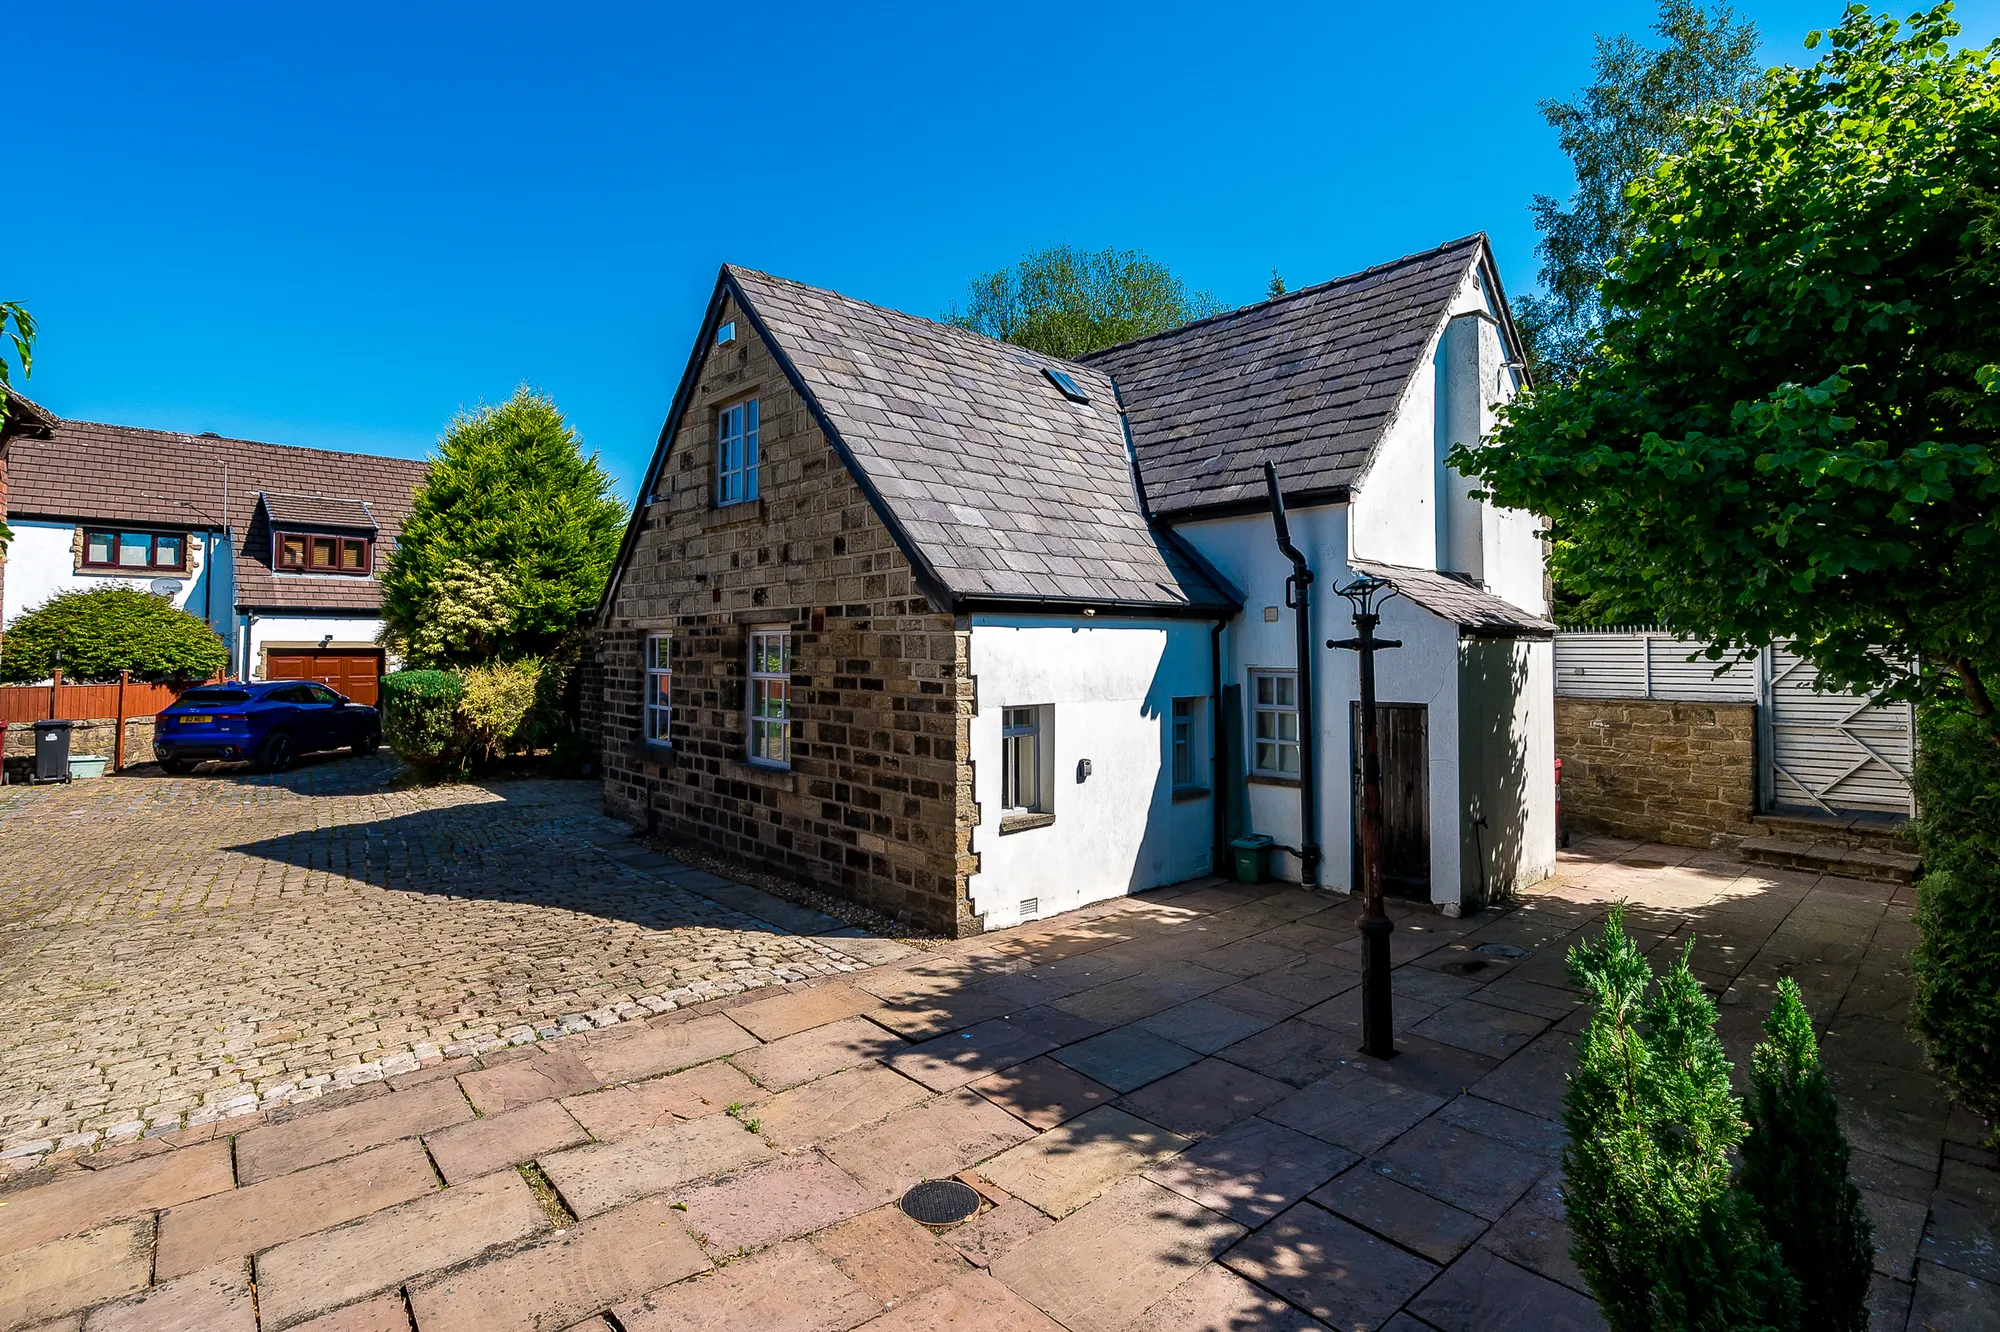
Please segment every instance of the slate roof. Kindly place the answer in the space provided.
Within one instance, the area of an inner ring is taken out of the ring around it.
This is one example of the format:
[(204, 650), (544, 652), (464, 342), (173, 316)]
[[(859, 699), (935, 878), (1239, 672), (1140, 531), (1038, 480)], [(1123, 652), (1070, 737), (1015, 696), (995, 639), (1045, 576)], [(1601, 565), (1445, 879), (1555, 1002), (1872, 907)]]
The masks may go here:
[(1342, 491), (1359, 478), (1414, 373), (1429, 368), (1424, 353), (1469, 269), (1487, 255), (1485, 236), (1477, 235), (1265, 302), (1087, 356), (1084, 363), (1115, 378), (1121, 390), (1150, 510), (1166, 518), (1229, 505), (1264, 505), (1263, 461), (1276, 461), (1288, 496)]
[(1349, 562), (1356, 571), (1388, 580), (1406, 599), (1460, 628), (1468, 636), (1478, 638), (1551, 638), (1555, 631), (1554, 623), (1531, 614), (1497, 596), (1448, 574), (1356, 559)]
[(262, 497), (265, 510), (271, 522), (284, 527), (318, 527), (370, 531), (379, 528), (366, 502), (358, 499), (264, 491)]
[[(1148, 523), (1138, 502), (1114, 389), (1104, 372), (747, 269), (727, 267), (723, 275), (782, 360), (787, 360), (906, 547), (955, 600), (1044, 600), (1160, 608), (1233, 607), (1237, 600), (1171, 534)], [(1092, 399), (1087, 406), (1071, 402), (1047, 379), (1045, 368), (1067, 372)]]
[[(279, 575), (271, 571), (270, 528), (263, 515), (260, 491), (365, 502), (378, 530), (375, 553), (378, 576), (429, 466), (421, 461), (59, 419), (45, 438), (14, 436), (7, 443), (7, 509), (9, 516), (136, 523), (193, 530), (232, 524), (238, 536), (237, 595), (238, 605), (259, 609), (321, 609), (372, 613), (379, 608), (380, 590), (376, 580), (336, 575)], [(229, 513), (223, 514), (223, 469), (227, 464)]]

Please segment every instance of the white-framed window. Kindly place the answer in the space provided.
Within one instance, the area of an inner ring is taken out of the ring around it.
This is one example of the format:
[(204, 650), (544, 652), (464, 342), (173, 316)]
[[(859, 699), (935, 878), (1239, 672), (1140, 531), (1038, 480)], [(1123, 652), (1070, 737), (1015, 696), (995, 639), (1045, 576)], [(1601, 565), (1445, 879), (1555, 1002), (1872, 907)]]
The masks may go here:
[(645, 738), (649, 743), (671, 744), (671, 636), (667, 634), (651, 634), (646, 639), (644, 708)]
[(1296, 672), (1291, 671), (1252, 671), (1253, 772), (1259, 775), (1297, 778), (1300, 774), (1299, 721)]
[(1204, 696), (1172, 699), (1170, 720), (1171, 778), (1175, 790), (1193, 790), (1207, 787), (1209, 783), (1208, 761), (1207, 700)]
[(772, 631), (751, 633), (749, 708), (749, 758), (751, 762), (771, 766), (789, 766), (789, 717), (791, 658), (791, 636), (789, 632)]
[(716, 428), (717, 505), (722, 506), (758, 499), (759, 416), (757, 399), (750, 399), (722, 409), (717, 413)]
[(1023, 812), (1039, 812), (1043, 810), (1040, 709), (1035, 707), (1003, 708), (1002, 793), (1002, 809)]

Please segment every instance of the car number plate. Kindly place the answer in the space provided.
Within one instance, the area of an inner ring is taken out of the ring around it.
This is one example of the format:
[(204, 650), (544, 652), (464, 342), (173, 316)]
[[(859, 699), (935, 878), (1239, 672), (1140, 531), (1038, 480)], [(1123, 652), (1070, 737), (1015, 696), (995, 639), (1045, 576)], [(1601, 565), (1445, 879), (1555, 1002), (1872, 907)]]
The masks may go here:
[(189, 715), (181, 718), (181, 725), (193, 725), (212, 724), (214, 719), (213, 715)]

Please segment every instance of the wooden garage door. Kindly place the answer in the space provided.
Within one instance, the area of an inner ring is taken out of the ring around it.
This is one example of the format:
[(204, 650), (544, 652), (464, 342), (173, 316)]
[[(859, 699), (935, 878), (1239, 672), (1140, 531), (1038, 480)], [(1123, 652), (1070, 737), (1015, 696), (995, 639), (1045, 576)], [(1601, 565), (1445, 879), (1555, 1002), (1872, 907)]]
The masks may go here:
[(267, 652), (267, 674), (270, 679), (301, 679), (319, 681), (356, 702), (373, 706), (378, 703), (382, 653), (374, 649), (289, 650), (272, 649)]

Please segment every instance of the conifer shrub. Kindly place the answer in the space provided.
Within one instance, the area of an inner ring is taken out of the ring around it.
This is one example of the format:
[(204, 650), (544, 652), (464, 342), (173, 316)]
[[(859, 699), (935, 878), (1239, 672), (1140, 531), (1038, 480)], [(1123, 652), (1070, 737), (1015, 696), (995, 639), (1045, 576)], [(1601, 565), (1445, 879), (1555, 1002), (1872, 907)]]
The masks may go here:
[(533, 715), (545, 666), (539, 660), (526, 659), (465, 668), (462, 674), (464, 689), (456, 707), (465, 758), (475, 761), (489, 761), (532, 744)]
[(1988, 722), (1961, 708), (1933, 704), (1919, 712), (1919, 747), (1912, 780), (1920, 812), (1914, 823), (1925, 872), (1918, 886), (1918, 944), (1911, 956), (1914, 995), (1912, 1026), (1954, 1098), (1991, 1123), (2000, 1117), (2000, 749)]
[(466, 689), (465, 680), (454, 672), (435, 670), (411, 670), (388, 673), (380, 678), (380, 693), (383, 737), (404, 760), (418, 767), (455, 766), (463, 760), (457, 709)]
[(1768, 1329), (1787, 1332), (1797, 1327), (1798, 1290), (1758, 1220), (1755, 1205), (1732, 1180), (1729, 1156), (1747, 1133), (1742, 1107), (1729, 1086), (1730, 1065), (1714, 1032), (1715, 1010), (1688, 966), (1691, 943), (1655, 986), (1652, 968), (1626, 932), (1619, 907), (1598, 940), (1571, 948), (1568, 971), (1596, 1005), (1565, 1100), (1564, 1205), (1574, 1240), (1571, 1254), (1614, 1332), (1661, 1332)]
[(1864, 1332), (1868, 1324), (1867, 1297), (1874, 1253), (1871, 1227), (1859, 1191), (1848, 1177), (1850, 1149), (1839, 1122), (1838, 1105), (1819, 1057), (1813, 1027), (1796, 982), (1787, 977), (1779, 982), (1776, 1001), (1763, 1026), (1768, 1038), (1753, 1051), (1749, 1130), (1741, 1154), (1740, 1184), (1758, 1206), (1762, 1222), (1800, 1288), (1801, 1325), (1805, 1332)]

